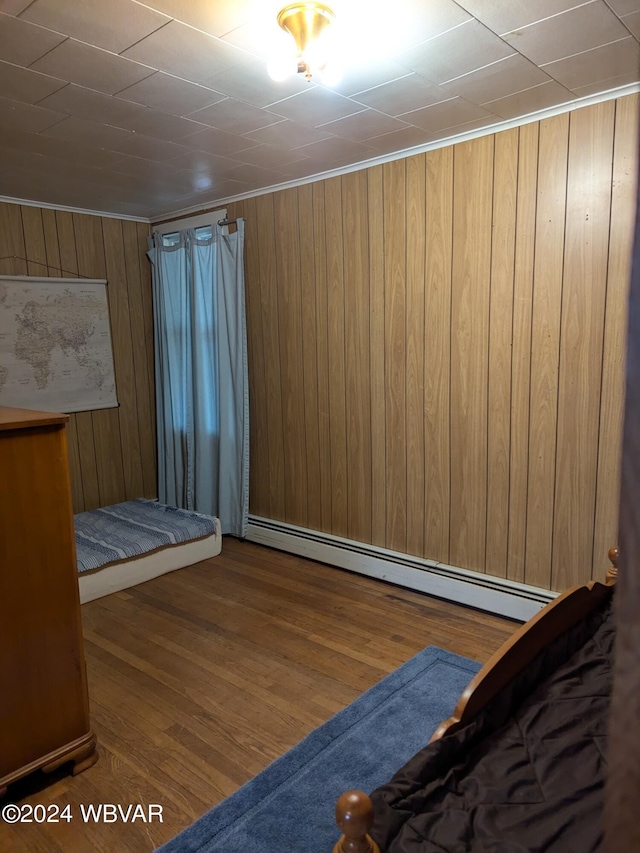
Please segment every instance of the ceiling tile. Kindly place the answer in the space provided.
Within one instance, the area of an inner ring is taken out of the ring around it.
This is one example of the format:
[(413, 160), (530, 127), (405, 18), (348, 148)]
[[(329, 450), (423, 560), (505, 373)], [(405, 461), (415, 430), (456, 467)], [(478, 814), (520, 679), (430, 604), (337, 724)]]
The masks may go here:
[(544, 66), (544, 70), (553, 78), (572, 91), (580, 87), (590, 86), (613, 77), (631, 74), (638, 80), (638, 68), (640, 64), (640, 46), (634, 38), (630, 36), (625, 39), (554, 62)]
[(112, 165), (122, 158), (121, 154), (104, 150), (90, 145), (85, 145), (40, 134), (16, 130), (4, 125), (0, 130), (0, 147), (14, 148), (76, 163), (83, 166), (108, 167)]
[(37, 102), (66, 85), (65, 81), (35, 72), (19, 66), (0, 61), (0, 93), (7, 98), (32, 104)]
[(198, 31), (177, 21), (172, 21), (123, 52), (123, 56), (197, 83), (201, 82), (246, 60), (246, 54), (232, 45), (210, 35)]
[(608, 5), (610, 6), (615, 13), (621, 16), (633, 13), (638, 10), (638, 0), (607, 0)]
[(504, 59), (471, 73), (442, 84), (442, 89), (451, 95), (458, 95), (476, 104), (481, 104), (490, 100), (495, 100), (548, 81), (548, 75), (521, 55), (515, 54)]
[(69, 38), (36, 62), (30, 67), (34, 69), (107, 94), (113, 94), (137, 82), (153, 73), (153, 69), (100, 49)]
[(158, 71), (140, 82), (118, 92), (117, 97), (148, 106), (178, 116), (184, 116), (196, 110), (224, 99), (225, 95), (213, 90), (175, 77)]
[(279, 172), (262, 168), (254, 165), (240, 164), (230, 171), (229, 175), (231, 179), (249, 182), (252, 186), (259, 187), (264, 187), (274, 185), (279, 179)]
[(285, 150), (271, 146), (264, 145), (260, 145), (256, 147), (242, 152), (235, 155), (236, 159), (245, 163), (262, 167), (267, 169), (280, 170), (284, 167), (293, 162), (305, 159), (304, 155), (297, 151)]
[(206, 125), (202, 123), (148, 108), (140, 108), (139, 110), (117, 122), (118, 126), (149, 136), (170, 141), (178, 141), (201, 130), (207, 129)]
[(144, 0), (144, 5), (177, 19), (191, 26), (219, 37), (244, 24), (252, 12), (252, 8), (249, 4), (241, 3), (236, 0), (215, 0), (215, 2), (202, 2), (202, 0)]
[(271, 111), (288, 118), (316, 127), (327, 122), (361, 111), (361, 105), (331, 91), (320, 87), (314, 87), (271, 105)]
[(98, 123), (73, 116), (68, 116), (58, 113), (65, 119), (47, 130), (45, 135), (86, 145), (92, 145), (114, 151), (122, 151), (121, 147), (132, 135), (130, 131)]
[(215, 75), (205, 81), (206, 85), (229, 96), (259, 107), (264, 107), (310, 88), (315, 88), (315, 84), (307, 82), (301, 74), (282, 82), (275, 82), (268, 76), (265, 62), (259, 60), (242, 64), (220, 74)]
[(347, 68), (339, 82), (330, 89), (346, 97), (407, 76), (412, 73), (406, 68), (395, 61), (382, 59), (378, 62)]
[(571, 102), (573, 94), (554, 80), (550, 81), (506, 97), (485, 103), (481, 106), (504, 119), (510, 119), (525, 115), (561, 104)]
[(94, 91), (75, 84), (70, 84), (41, 101), (39, 105), (82, 118), (109, 124), (113, 124), (134, 113), (144, 110), (143, 106), (126, 101), (117, 99), (103, 93)]
[(287, 149), (291, 149), (324, 139), (330, 138), (331, 134), (321, 128), (312, 128), (294, 121), (283, 120), (278, 123), (246, 134), (247, 137), (262, 143), (277, 145)]
[(362, 104), (387, 114), (393, 116), (427, 105), (448, 99), (450, 97), (438, 86), (426, 80), (420, 75), (414, 73), (407, 77), (384, 84), (367, 91), (356, 94), (353, 99)]
[(189, 149), (177, 143), (142, 135), (138, 133), (132, 132), (118, 144), (118, 147), (113, 149), (131, 155), (161, 162), (166, 162), (186, 152)]
[(397, 130), (400, 130), (407, 127), (407, 123), (371, 109), (366, 109), (359, 113), (322, 125), (322, 129), (329, 131), (337, 136), (359, 142)]
[(12, 15), (17, 15), (30, 4), (34, 0), (0, 0), (0, 12), (6, 13)]
[[(148, 179), (172, 179), (175, 187), (175, 176), (179, 169), (168, 162), (162, 163), (138, 157), (128, 156), (113, 164), (111, 168), (116, 173)], [(183, 183), (185, 192), (190, 189), (190, 185), (183, 178), (176, 183)]]
[(189, 117), (212, 127), (222, 128), (230, 132), (243, 134), (282, 121), (282, 117), (268, 111), (232, 98), (228, 98), (215, 104), (196, 111), (190, 114)]
[[(471, 16), (462, 8), (463, 4), (447, 0), (430, 0), (426, 2), (422, 0), (401, 0), (388, 9), (391, 13), (389, 17), (395, 19), (401, 28), (399, 39), (402, 49), (406, 49), (419, 43), (437, 36), (469, 20)], [(385, 27), (390, 30), (394, 25), (394, 21), (385, 21)]]
[(640, 40), (640, 10), (633, 13), (626, 15), (621, 19), (623, 23), (636, 38)]
[(406, 128), (372, 138), (367, 139), (366, 143), (376, 154), (386, 154), (403, 151), (414, 147), (423, 145), (427, 143), (432, 139), (432, 135), (423, 129), (415, 126), (407, 126)]
[(576, 97), (586, 97), (592, 95), (598, 94), (604, 91), (616, 89), (622, 86), (626, 86), (637, 82), (638, 76), (636, 72), (628, 72), (624, 74), (614, 77), (605, 79), (593, 84), (581, 87), (576, 87), (573, 91)]
[(400, 63), (422, 75), (435, 83), (442, 83), (485, 66), (514, 53), (514, 49), (477, 21), (471, 20), (453, 29), (421, 44), (397, 58)]
[(28, 66), (65, 40), (66, 36), (51, 31), (6, 14), (0, 14), (0, 59), (5, 61), (24, 66)]
[(0, 127), (5, 123), (9, 124), (13, 129), (38, 133), (50, 128), (67, 117), (62, 113), (0, 97)]
[(507, 0), (456, 0), (461, 6), (496, 33), (505, 33), (531, 24), (585, 3), (585, 0)]
[(404, 120), (424, 129), (431, 133), (470, 121), (485, 118), (489, 115), (488, 111), (461, 98), (458, 97), (411, 112), (402, 116)]
[(169, 162), (177, 168), (197, 172), (219, 176), (226, 176), (230, 170), (238, 165), (238, 161), (204, 151), (194, 150), (180, 155)]
[(255, 147), (259, 144), (256, 141), (234, 134), (214, 128), (209, 128), (189, 136), (182, 140), (183, 144), (192, 149), (207, 151), (221, 156), (230, 155)]
[(328, 168), (333, 168), (351, 163), (363, 161), (372, 157), (374, 153), (368, 145), (360, 144), (349, 140), (332, 137), (332, 138), (309, 144), (296, 149), (296, 153), (300, 153), (316, 161), (324, 164)]
[(565, 58), (626, 37), (628, 32), (611, 10), (600, 0), (594, 1), (503, 36), (513, 47), (539, 65)]
[(444, 128), (433, 133), (433, 139), (454, 139), (462, 134), (475, 130), (494, 125), (498, 119), (496, 116), (491, 116), (482, 118)]
[(64, 33), (75, 39), (118, 53), (167, 23), (169, 18), (142, 5), (125, 0), (111, 0), (107, 3), (101, 0), (55, 0), (36, 0), (22, 13), (21, 18), (51, 29)]

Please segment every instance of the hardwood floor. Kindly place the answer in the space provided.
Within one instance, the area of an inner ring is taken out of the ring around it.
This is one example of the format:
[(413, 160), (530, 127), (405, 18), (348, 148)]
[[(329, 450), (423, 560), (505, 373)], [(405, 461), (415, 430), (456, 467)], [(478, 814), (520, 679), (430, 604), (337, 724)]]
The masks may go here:
[[(227, 537), (220, 556), (82, 606), (92, 722), (101, 756), (97, 764), (75, 778), (60, 770), (51, 777), (36, 775), (11, 787), (2, 803), (43, 804), (50, 815), (69, 806), (70, 822), (0, 824), (0, 853), (94, 853), (147, 853), (174, 835), (427, 644), (434, 644), (480, 661), (486, 660), (516, 628), (518, 624), (333, 568)], [(105, 804), (161, 805), (163, 822), (84, 821), (81, 806)]]

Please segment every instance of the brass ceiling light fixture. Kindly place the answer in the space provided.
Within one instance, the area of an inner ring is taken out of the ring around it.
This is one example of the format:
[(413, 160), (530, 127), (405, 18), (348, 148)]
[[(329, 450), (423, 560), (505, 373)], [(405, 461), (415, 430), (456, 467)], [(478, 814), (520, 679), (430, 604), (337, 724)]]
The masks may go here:
[(268, 65), (268, 73), (274, 80), (281, 81), (294, 74), (301, 72), (309, 82), (314, 75), (320, 74), (322, 81), (330, 85), (334, 82), (336, 63), (333, 57), (330, 36), (335, 23), (335, 14), (327, 4), (311, 1), (292, 3), (281, 9), (277, 16), (277, 21), (282, 30), (291, 35), (293, 43), (290, 50), (272, 59)]

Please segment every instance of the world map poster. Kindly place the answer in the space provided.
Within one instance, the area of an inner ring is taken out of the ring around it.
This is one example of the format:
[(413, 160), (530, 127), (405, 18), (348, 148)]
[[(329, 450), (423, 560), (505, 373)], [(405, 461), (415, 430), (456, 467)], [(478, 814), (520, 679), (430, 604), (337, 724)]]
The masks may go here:
[(67, 413), (114, 407), (117, 403), (106, 281), (95, 280), (0, 276), (0, 405)]

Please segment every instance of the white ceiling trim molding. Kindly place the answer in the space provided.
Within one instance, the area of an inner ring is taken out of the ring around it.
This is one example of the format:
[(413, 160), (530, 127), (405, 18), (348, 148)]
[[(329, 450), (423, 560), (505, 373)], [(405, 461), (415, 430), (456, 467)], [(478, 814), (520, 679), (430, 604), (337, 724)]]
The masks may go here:
[(592, 105), (640, 92), (640, 83), (634, 83), (589, 96), (512, 119), (497, 122), (482, 128), (440, 139), (411, 148), (394, 152), (346, 166), (312, 175), (307, 177), (277, 184), (233, 196), (211, 199), (198, 205), (166, 212), (161, 215), (151, 218), (54, 204), (32, 199), (23, 199), (0, 195), (0, 202), (64, 211), (81, 214), (152, 224), (165, 223), (169, 218), (186, 217), (224, 207), (234, 202), (308, 184), (357, 171), (396, 160), (499, 132)]
[(396, 160), (407, 158), (417, 154), (463, 142), (541, 120), (588, 106), (640, 92), (640, 83), (634, 83), (542, 110), (523, 116), (497, 122), (482, 128), (440, 139), (422, 145), (388, 154), (303, 178), (272, 185), (234, 196), (217, 199), (195, 206), (165, 213), (150, 220), (152, 224), (162, 222), (172, 217), (193, 215), (210, 209), (215, 206), (224, 206), (234, 202), (304, 185), (357, 171)]
[(4, 196), (0, 195), (0, 202), (20, 205), (68, 212), (122, 220), (141, 222), (147, 224), (151, 223), (149, 218), (139, 216), (87, 209), (63, 205), (58, 205), (41, 201)]

